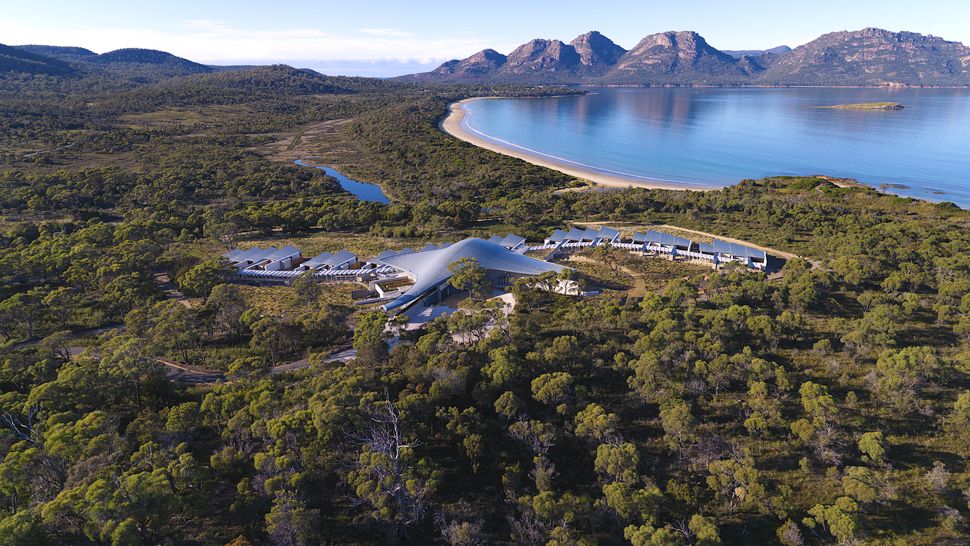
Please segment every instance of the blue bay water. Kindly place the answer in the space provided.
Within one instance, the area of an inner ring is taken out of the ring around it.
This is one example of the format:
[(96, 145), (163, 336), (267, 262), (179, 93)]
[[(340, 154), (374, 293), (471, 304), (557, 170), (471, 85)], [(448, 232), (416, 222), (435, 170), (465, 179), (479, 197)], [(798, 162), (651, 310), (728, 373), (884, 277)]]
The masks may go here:
[[(585, 96), (532, 99), (496, 99), (466, 103), (466, 127), (499, 141), (608, 172), (694, 185), (727, 186), (743, 179), (779, 175), (825, 175), (854, 178), (867, 185), (898, 184), (908, 188), (885, 188), (893, 193), (936, 201), (951, 201), (965, 208), (970, 207), (970, 90), (942, 89), (842, 89), (794, 88), (776, 89), (607, 88), (593, 89)], [(907, 108), (898, 111), (821, 109), (817, 106), (884, 101), (898, 102)]]

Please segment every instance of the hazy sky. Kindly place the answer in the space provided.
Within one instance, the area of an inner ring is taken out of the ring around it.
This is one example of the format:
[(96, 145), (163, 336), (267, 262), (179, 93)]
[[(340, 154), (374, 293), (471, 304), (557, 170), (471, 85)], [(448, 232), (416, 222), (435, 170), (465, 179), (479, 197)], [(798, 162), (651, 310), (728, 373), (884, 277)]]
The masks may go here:
[(164, 50), (196, 61), (215, 64), (239, 64), (280, 62), (335, 73), (382, 75), (412, 72), (489, 47), (505, 53), (533, 37), (569, 39), (594, 28), (628, 49), (647, 34), (669, 30), (696, 30), (719, 49), (760, 49), (785, 44), (795, 47), (826, 32), (874, 26), (891, 30), (909, 30), (970, 43), (970, 3), (966, 0), (811, 0), (751, 0), (740, 2), (700, 0), (630, 1), (602, 0), (480, 0), (473, 2), (430, 0), (212, 0), (58, 0), (3, 0), (0, 15), (0, 43), (15, 45), (31, 43), (82, 46), (100, 53), (124, 47), (140, 47)]

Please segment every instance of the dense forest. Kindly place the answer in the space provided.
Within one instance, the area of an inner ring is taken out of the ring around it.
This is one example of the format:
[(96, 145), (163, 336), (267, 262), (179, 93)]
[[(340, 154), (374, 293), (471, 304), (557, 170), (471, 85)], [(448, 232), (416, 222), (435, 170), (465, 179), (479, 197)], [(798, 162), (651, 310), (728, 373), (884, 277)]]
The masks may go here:
[[(465, 144), (437, 130), (450, 102), (467, 96), (562, 94), (563, 89), (429, 85), (330, 77), (279, 66), (126, 80), (122, 86), (103, 75), (4, 74), (0, 85), (0, 543), (24, 545), (548, 544), (712, 545), (717, 544), (966, 544), (970, 513), (970, 213), (946, 203), (932, 204), (806, 176), (743, 181), (719, 191), (555, 191), (578, 185), (570, 177)], [(507, 318), (484, 302), (389, 343), (384, 314), (350, 304), (350, 286), (299, 281), (289, 288), (235, 285), (219, 255), (230, 245), (299, 243), (304, 250), (350, 248), (362, 253), (515, 230), (533, 240), (573, 221), (606, 221), (615, 226), (669, 224), (736, 237), (798, 255), (772, 276), (733, 267), (717, 272), (596, 251), (587, 258), (605, 267), (576, 268), (606, 289), (591, 299), (551, 294), (523, 281), (512, 287), (517, 307)], [(320, 171), (294, 166), (285, 153), (306, 145), (349, 175), (381, 184), (392, 205), (360, 202)], [(217, 381), (187, 382), (174, 365), (217, 372)], [(631, 273), (650, 277), (642, 290), (631, 290)], [(350, 347), (355, 358), (329, 361), (327, 355)], [(310, 128), (330, 130), (312, 141)]]

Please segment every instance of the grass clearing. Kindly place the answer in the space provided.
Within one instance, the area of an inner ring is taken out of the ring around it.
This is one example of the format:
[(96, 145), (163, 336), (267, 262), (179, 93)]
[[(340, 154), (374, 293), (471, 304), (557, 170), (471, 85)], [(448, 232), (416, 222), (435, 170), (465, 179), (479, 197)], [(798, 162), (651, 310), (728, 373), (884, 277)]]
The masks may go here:
[(311, 257), (323, 252), (333, 252), (346, 249), (357, 254), (359, 258), (365, 259), (375, 256), (385, 249), (400, 250), (408, 247), (417, 250), (430, 243), (455, 242), (455, 237), (443, 238), (428, 238), (422, 237), (418, 239), (397, 238), (368, 234), (358, 234), (334, 232), (320, 232), (318, 233), (247, 238), (239, 241), (238, 246), (245, 248), (253, 246), (282, 246), (291, 245), (299, 248), (305, 257)]

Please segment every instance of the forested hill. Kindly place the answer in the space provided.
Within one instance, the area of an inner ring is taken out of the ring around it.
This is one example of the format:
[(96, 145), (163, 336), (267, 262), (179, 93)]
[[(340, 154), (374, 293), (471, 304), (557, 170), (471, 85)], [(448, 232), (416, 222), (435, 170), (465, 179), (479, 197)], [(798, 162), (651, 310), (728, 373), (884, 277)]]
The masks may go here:
[(112, 96), (109, 102), (138, 101), (148, 108), (167, 105), (240, 103), (258, 97), (344, 94), (406, 88), (407, 84), (371, 78), (327, 76), (308, 69), (299, 69), (284, 65), (215, 67), (200, 64), (161, 51), (129, 48), (117, 50), (99, 55), (84, 48), (35, 45), (13, 47), (0, 45), (0, 93), (29, 101), (40, 96), (59, 96), (70, 99), (93, 94), (107, 93)]
[(40, 45), (0, 46), (0, 80), (23, 79), (27, 75), (38, 75), (73, 79), (69, 84), (74, 92), (95, 87), (117, 89), (147, 84), (170, 78), (194, 74), (214, 72), (215, 68), (204, 65), (157, 50), (129, 48), (98, 54), (81, 47), (66, 47)]
[(127, 48), (112, 51), (90, 58), (90, 62), (103, 65), (122, 65), (126, 64), (145, 65), (154, 65), (168, 68), (181, 73), (213, 72), (213, 68), (178, 57), (166, 52), (156, 50), (133, 48)]
[(65, 76), (73, 75), (77, 70), (68, 63), (52, 57), (0, 44), (0, 73), (14, 73), (37, 74)]
[(404, 87), (402, 85), (375, 79), (325, 76), (310, 70), (303, 70), (283, 65), (270, 66), (230, 70), (166, 79), (154, 85), (139, 86), (116, 96), (112, 102), (128, 109), (156, 108), (162, 106), (180, 106), (214, 104), (238, 104), (260, 99), (273, 101), (274, 97), (284, 96), (295, 97), (313, 95), (334, 95), (373, 92)]
[(76, 61), (89, 61), (98, 56), (97, 54), (92, 51), (82, 47), (57, 46), (41, 45), (22, 45), (15, 48), (17, 49), (39, 55), (56, 58), (67, 62)]

